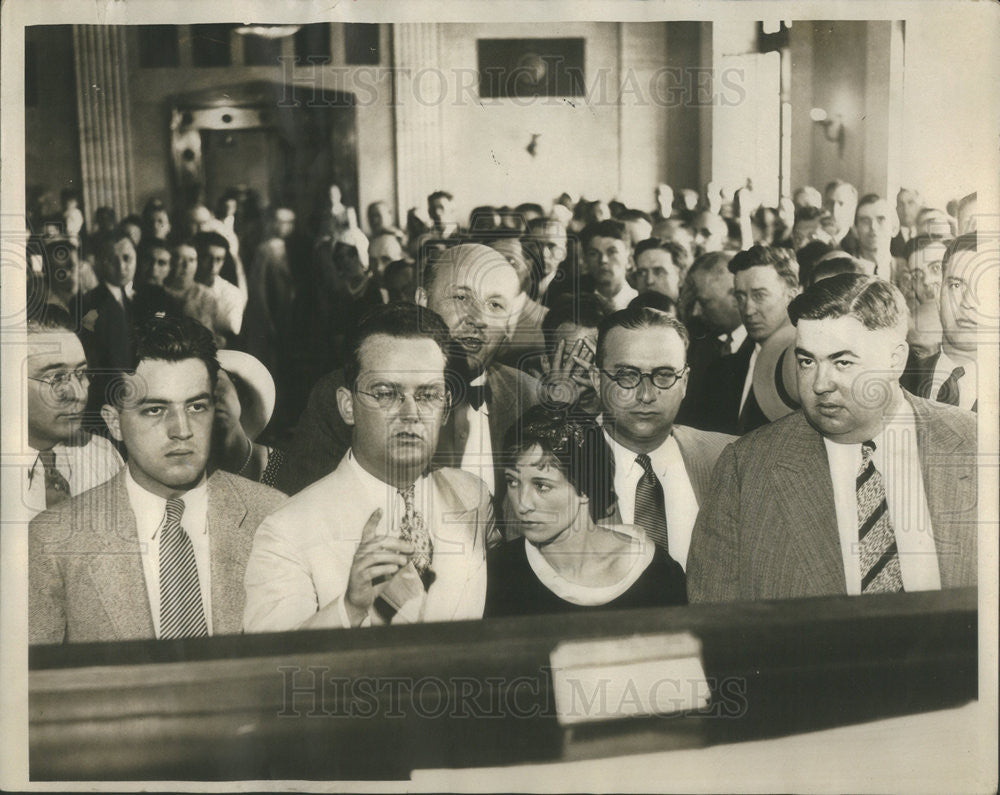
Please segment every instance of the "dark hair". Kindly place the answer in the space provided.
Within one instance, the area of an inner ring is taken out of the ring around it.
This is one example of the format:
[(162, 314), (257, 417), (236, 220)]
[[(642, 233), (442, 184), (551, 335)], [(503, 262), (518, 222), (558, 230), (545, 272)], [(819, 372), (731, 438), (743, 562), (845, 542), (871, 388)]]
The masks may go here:
[(757, 244), (746, 250), (737, 252), (729, 262), (728, 267), (733, 274), (755, 267), (762, 266), (772, 267), (787, 285), (794, 288), (799, 286), (799, 268), (794, 252), (784, 248)]
[(582, 231), (580, 237), (582, 246), (585, 248), (594, 237), (605, 237), (617, 239), (625, 242), (628, 244), (630, 240), (627, 230), (623, 222), (615, 219), (608, 219), (603, 221), (593, 222), (587, 225)]
[(644, 220), (652, 225), (652, 218), (647, 212), (636, 209), (625, 209), (616, 216), (617, 219), (623, 222)]
[(546, 349), (550, 351), (555, 348), (555, 335), (559, 326), (565, 323), (571, 323), (582, 328), (598, 328), (603, 320), (613, 312), (611, 304), (599, 294), (588, 293), (579, 296), (571, 294), (563, 294), (557, 297), (542, 321), (541, 327), (545, 339)]
[(678, 307), (677, 302), (669, 296), (658, 292), (654, 290), (649, 290), (638, 295), (630, 301), (626, 308), (629, 309), (640, 309), (645, 307), (653, 309), (677, 316), (678, 312)]
[(227, 239), (220, 233), (213, 231), (207, 231), (196, 234), (192, 241), (198, 256), (198, 263), (195, 276), (195, 281), (209, 286), (212, 268), (207, 256), (209, 247), (220, 247), (224, 249), (226, 258), (230, 257), (230, 245)]
[(637, 244), (634, 253), (634, 258), (637, 262), (640, 255), (651, 250), (663, 250), (669, 254), (673, 263), (679, 271), (682, 278), (691, 264), (691, 258), (689, 252), (681, 245), (672, 241), (654, 237), (642, 241)]
[(822, 240), (812, 240), (796, 251), (796, 259), (799, 265), (799, 281), (803, 286), (807, 286), (813, 282), (812, 273), (818, 262), (824, 257), (832, 252), (840, 250), (834, 246)]
[[(203, 362), (208, 372), (211, 384), (214, 390), (220, 368), (217, 357), (217, 348), (213, 333), (202, 324), (187, 316), (157, 313), (139, 321), (132, 329), (133, 353), (131, 363), (127, 373), (134, 373), (142, 361), (151, 360), (178, 362), (190, 359), (197, 359)], [(107, 391), (108, 401), (120, 408), (133, 389), (124, 382), (124, 372), (113, 377)]]
[(838, 178), (827, 183), (824, 190), (824, 197), (840, 187), (845, 186), (849, 188), (856, 199), (858, 195), (857, 188), (852, 184)]
[(832, 253), (819, 259), (811, 269), (808, 282), (804, 286), (811, 286), (817, 282), (836, 275), (844, 273), (864, 274), (867, 272), (864, 262), (844, 252), (833, 250), (837, 253)]
[[(590, 516), (595, 521), (605, 520), (613, 513), (616, 500), (613, 483), (613, 459), (600, 427), (590, 415), (576, 413), (569, 405), (551, 406), (536, 405), (525, 412), (505, 434), (503, 446), (505, 464), (514, 465), (519, 457), (536, 447), (542, 451), (543, 458), (558, 468), (581, 496), (587, 497)], [(501, 483), (498, 497), (501, 505), (506, 494), (505, 478)]]
[(438, 199), (445, 199), (451, 202), (454, 198), (452, 194), (443, 190), (438, 190), (431, 193), (427, 198), (428, 205)]
[(823, 208), (806, 205), (808, 206), (797, 207), (795, 211), (794, 223), (806, 221), (820, 221), (824, 214)]
[(949, 264), (955, 254), (961, 251), (978, 251), (978, 238), (976, 232), (971, 232), (960, 235), (949, 243), (942, 261), (942, 274), (946, 275)]
[(353, 389), (361, 370), (360, 351), (363, 344), (370, 337), (381, 334), (392, 337), (408, 339), (427, 338), (434, 340), (440, 348), (447, 362), (451, 362), (454, 357), (448, 327), (440, 316), (432, 310), (407, 302), (394, 302), (373, 308), (363, 316), (357, 326), (352, 329), (345, 341), (344, 356), (344, 370), (345, 384)]
[(563, 228), (560, 222), (550, 217), (542, 217), (531, 218), (527, 223), (527, 235), (540, 236), (545, 235), (549, 227), (553, 225)]
[(621, 328), (627, 330), (638, 330), (651, 327), (669, 328), (673, 329), (681, 339), (686, 352), (689, 342), (689, 334), (683, 323), (665, 312), (649, 307), (630, 307), (614, 312), (603, 320), (598, 328), (597, 350), (594, 363), (601, 365), (607, 336), (614, 328)]
[(95, 236), (93, 243), (93, 250), (95, 258), (98, 263), (103, 262), (106, 257), (113, 256), (113, 250), (115, 245), (124, 240), (128, 241), (131, 246), (135, 249), (135, 245), (129, 235), (123, 230), (119, 228), (112, 232), (106, 233), (100, 233)]
[(907, 260), (914, 254), (926, 248), (932, 244), (939, 244), (947, 246), (951, 243), (949, 238), (943, 235), (935, 233), (917, 235), (907, 241), (904, 247), (903, 256)]
[(816, 320), (830, 318), (853, 317), (870, 330), (898, 328), (905, 336), (909, 316), (904, 297), (897, 287), (886, 281), (873, 276), (851, 273), (842, 273), (816, 282), (793, 299), (788, 306), (788, 314), (793, 325), (797, 325), (799, 319)]
[(868, 193), (861, 197), (857, 204), (855, 215), (855, 221), (857, 218), (857, 212), (864, 207), (874, 204), (882, 200), (882, 198), (879, 194), (873, 193)]

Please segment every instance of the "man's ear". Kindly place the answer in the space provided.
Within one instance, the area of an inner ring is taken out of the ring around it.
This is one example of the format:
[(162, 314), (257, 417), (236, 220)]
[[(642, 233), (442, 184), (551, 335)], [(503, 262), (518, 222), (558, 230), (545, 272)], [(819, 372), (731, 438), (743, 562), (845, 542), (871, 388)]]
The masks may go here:
[(118, 410), (113, 406), (109, 404), (104, 404), (101, 408), (101, 416), (115, 440), (121, 442), (123, 441), (120, 424), (120, 416)]
[(909, 346), (907, 342), (901, 341), (894, 348), (890, 356), (890, 363), (893, 370), (901, 373), (905, 369), (909, 353)]
[(591, 383), (596, 393), (600, 396), (601, 392), (600, 373), (596, 359), (591, 364), (589, 372)]
[(354, 399), (352, 391), (344, 387), (339, 387), (336, 392), (338, 409), (341, 415), (347, 425), (352, 426), (355, 424), (354, 411)]
[(428, 305), (428, 296), (424, 287), (418, 286), (415, 291), (414, 301), (419, 306), (426, 308)]

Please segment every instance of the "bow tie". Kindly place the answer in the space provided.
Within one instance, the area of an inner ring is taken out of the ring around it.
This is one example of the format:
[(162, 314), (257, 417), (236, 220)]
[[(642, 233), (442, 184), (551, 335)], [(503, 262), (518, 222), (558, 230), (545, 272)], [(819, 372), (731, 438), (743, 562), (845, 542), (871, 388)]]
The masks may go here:
[(480, 385), (467, 385), (465, 393), (466, 399), (469, 405), (478, 410), (482, 407), (483, 403), (492, 400), (492, 393), (488, 384)]

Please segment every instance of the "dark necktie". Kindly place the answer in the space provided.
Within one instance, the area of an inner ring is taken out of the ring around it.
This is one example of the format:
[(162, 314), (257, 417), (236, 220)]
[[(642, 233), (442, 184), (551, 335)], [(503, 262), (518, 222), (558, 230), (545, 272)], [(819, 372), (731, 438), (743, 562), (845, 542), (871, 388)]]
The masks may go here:
[(492, 395), (488, 384), (470, 385), (466, 387), (466, 400), (473, 409), (478, 411), (484, 403), (490, 401)]
[(51, 508), (70, 496), (70, 486), (68, 481), (56, 467), (55, 454), (53, 448), (39, 452), (39, 458), (43, 466), (45, 483), (45, 502), (46, 508)]
[(160, 638), (207, 637), (208, 632), (201, 592), (196, 560), (191, 540), (180, 524), (184, 508), (183, 500), (174, 498), (167, 500), (164, 518), (160, 530), (159, 557), (160, 585)]
[(958, 382), (966, 374), (963, 366), (956, 366), (946, 380), (942, 384), (936, 396), (936, 401), (952, 405), (959, 406), (960, 391)]
[(667, 528), (665, 513), (663, 488), (652, 467), (648, 454), (638, 454), (635, 460), (643, 468), (643, 473), (636, 485), (634, 523), (644, 528), (649, 538), (664, 551), (668, 551)]
[(883, 479), (871, 458), (876, 446), (871, 440), (862, 443), (862, 462), (856, 481), (858, 517), (859, 556), (861, 580), (861, 593), (898, 592), (904, 590), (896, 541), (889, 515)]

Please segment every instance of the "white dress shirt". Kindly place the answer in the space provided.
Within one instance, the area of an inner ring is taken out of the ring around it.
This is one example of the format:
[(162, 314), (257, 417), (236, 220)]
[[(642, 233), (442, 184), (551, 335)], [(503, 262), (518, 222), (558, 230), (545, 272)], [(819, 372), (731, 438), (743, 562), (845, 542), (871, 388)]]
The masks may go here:
[[(159, 565), (160, 537), (159, 532), (166, 510), (166, 499), (150, 492), (138, 484), (129, 470), (125, 478), (126, 489), (136, 522), (146, 588), (156, 637), (160, 638), (160, 569)], [(210, 543), (207, 522), (208, 499), (207, 482), (204, 478), (199, 485), (187, 492), (180, 498), (185, 505), (180, 524), (191, 541), (196, 561), (203, 606), (209, 634), (213, 632), (212, 621)]]
[[(669, 554), (685, 569), (692, 533), (699, 507), (680, 449), (672, 433), (658, 448), (648, 454), (654, 472), (663, 488), (665, 504)], [(613, 453), (615, 465), (614, 486), (618, 501), (618, 507), (622, 524), (634, 525), (636, 487), (645, 470), (635, 461), (637, 454), (617, 443), (605, 429), (604, 433)]]
[(742, 412), (743, 408), (753, 384), (753, 378), (757, 358), (762, 346), (758, 343), (755, 343), (754, 348), (751, 354), (739, 406), (739, 411)]
[[(873, 440), (875, 444), (872, 460), (884, 482), (889, 518), (895, 535), (905, 591), (938, 590), (941, 586), (936, 547), (924, 487), (920, 459), (917, 446), (916, 422), (910, 404), (900, 396), (900, 408)], [(861, 444), (838, 444), (824, 437), (831, 477), (848, 594), (858, 596), (861, 592), (856, 479), (862, 462)]]
[(747, 332), (745, 326), (741, 324), (728, 335), (725, 334), (719, 335), (719, 340), (726, 341), (727, 336), (731, 338), (729, 342), (729, 349), (728, 353), (735, 354), (742, 345), (747, 336)]
[(942, 349), (937, 361), (931, 384), (931, 390), (927, 396), (932, 400), (937, 400), (938, 393), (945, 381), (949, 378), (956, 367), (961, 366), (965, 372), (957, 382), (959, 393), (958, 407), (968, 410), (971, 410), (977, 399), (977, 363), (973, 360), (962, 360), (958, 362), (950, 358), (946, 352)]
[[(609, 299), (608, 298), (615, 311), (626, 308), (633, 298), (638, 296), (638, 291), (626, 282), (623, 282), (622, 286), (618, 293)], [(606, 298), (603, 294), (598, 293), (601, 297)]]
[[(69, 496), (76, 496), (109, 480), (121, 469), (123, 462), (115, 447), (105, 438), (87, 434), (86, 443), (77, 445), (57, 444), (52, 448), (55, 455), (55, 468), (66, 478), (70, 489)], [(44, 470), (40, 457), (36, 456), (32, 466), (27, 470), (24, 497), (24, 504), (28, 506), (32, 517), (47, 509)]]
[[(461, 469), (474, 475), (485, 482), (492, 496), (496, 491), (496, 477), (490, 432), (488, 403), (485, 400), (477, 410), (470, 405), (466, 405), (469, 435), (463, 452)], [(487, 384), (485, 373), (470, 381), (470, 385), (478, 386)]]

